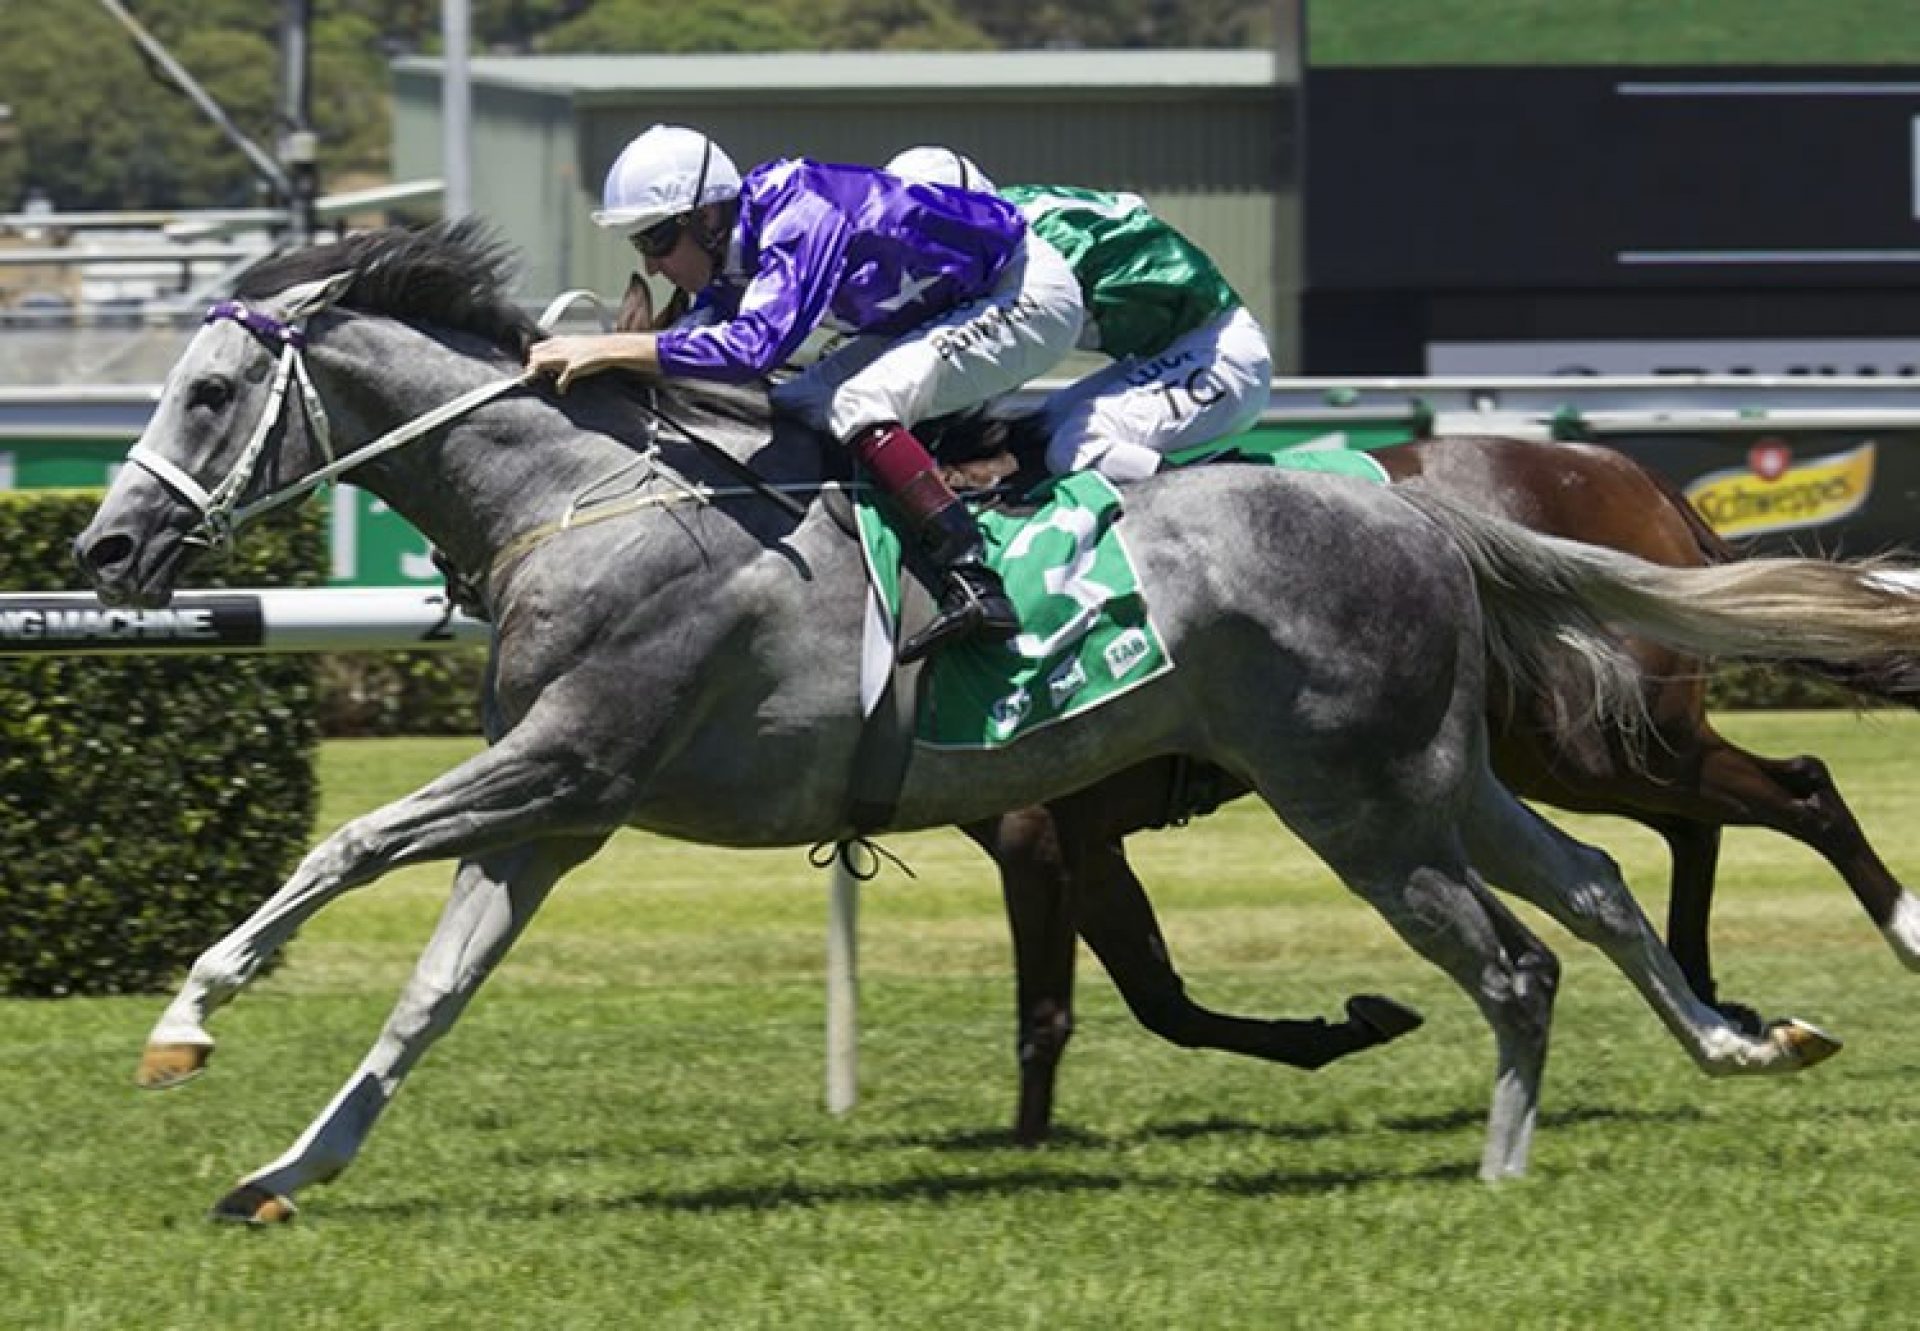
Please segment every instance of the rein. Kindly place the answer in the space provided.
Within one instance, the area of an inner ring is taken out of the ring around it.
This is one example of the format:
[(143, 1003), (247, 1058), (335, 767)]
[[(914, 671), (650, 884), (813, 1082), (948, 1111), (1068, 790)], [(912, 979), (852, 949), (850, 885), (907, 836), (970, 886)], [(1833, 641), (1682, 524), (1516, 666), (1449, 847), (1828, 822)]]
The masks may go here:
[[(210, 491), (175, 463), (139, 442), (128, 452), (127, 462), (142, 468), (198, 511), (201, 520), (185, 539), (215, 551), (229, 547), (237, 530), (257, 517), (306, 496), (358, 468), (423, 437), (535, 379), (530, 372), (491, 381), (458, 396), (342, 456), (336, 455), (328, 416), (302, 357), (308, 345), (304, 322), (331, 305), (335, 297), (323, 293), (295, 303), (285, 320), (231, 299), (218, 302), (208, 309), (202, 324), (230, 320), (279, 353), (267, 403), (233, 470)], [(635, 464), (674, 482), (674, 490), (593, 503), (593, 486), (558, 519), (522, 533), (497, 554), (488, 573), (490, 578), (555, 534), (653, 507), (752, 495), (766, 499), (798, 519), (808, 510), (791, 496), (817, 494), (826, 486), (823, 482), (772, 483), (715, 443), (700, 437), (658, 409), (649, 399), (643, 407), (654, 421), (666, 426), (744, 481), (741, 486), (712, 487), (684, 479), (660, 461), (657, 448), (650, 447)], [(327, 462), (313, 472), (244, 505), (239, 500), (251, 484), (297, 384), (301, 414)], [(609, 323), (606, 312), (591, 292), (569, 291), (553, 299), (537, 322), (545, 330), (572, 304), (585, 300), (594, 306), (604, 327)]]

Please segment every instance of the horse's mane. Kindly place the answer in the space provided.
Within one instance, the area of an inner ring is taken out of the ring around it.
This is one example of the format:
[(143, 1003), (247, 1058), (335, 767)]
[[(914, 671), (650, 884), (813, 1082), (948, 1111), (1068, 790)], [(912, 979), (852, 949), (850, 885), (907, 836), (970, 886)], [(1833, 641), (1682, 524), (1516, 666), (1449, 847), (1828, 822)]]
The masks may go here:
[(353, 272), (353, 281), (339, 302), (342, 307), (479, 335), (519, 357), (542, 335), (536, 320), (506, 295), (519, 269), (518, 255), (487, 222), (466, 218), (436, 222), (418, 229), (391, 227), (350, 236), (342, 240), (272, 256), (251, 267), (239, 278), (234, 295), (243, 300), (261, 300), (301, 283)]
[[(353, 272), (353, 281), (337, 303), (348, 309), (475, 334), (523, 361), (528, 347), (545, 335), (538, 322), (507, 295), (519, 271), (518, 253), (486, 222), (469, 218), (439, 221), (420, 228), (391, 227), (269, 257), (245, 271), (233, 294), (241, 300), (262, 300), (302, 283)], [(757, 382), (737, 384), (669, 379), (655, 382), (656, 406), (683, 425), (718, 437), (740, 454), (756, 448), (774, 428), (764, 387)]]

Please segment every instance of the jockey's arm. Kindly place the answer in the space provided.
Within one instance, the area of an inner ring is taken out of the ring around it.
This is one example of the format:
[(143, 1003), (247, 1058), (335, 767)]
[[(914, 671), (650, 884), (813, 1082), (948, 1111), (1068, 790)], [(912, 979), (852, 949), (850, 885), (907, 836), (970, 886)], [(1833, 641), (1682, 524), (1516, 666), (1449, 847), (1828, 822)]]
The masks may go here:
[(528, 352), (528, 371), (530, 376), (548, 375), (554, 377), (556, 391), (564, 393), (575, 379), (612, 370), (658, 373), (660, 366), (655, 334), (651, 332), (619, 332), (610, 334), (566, 335), (546, 339), (533, 345)]

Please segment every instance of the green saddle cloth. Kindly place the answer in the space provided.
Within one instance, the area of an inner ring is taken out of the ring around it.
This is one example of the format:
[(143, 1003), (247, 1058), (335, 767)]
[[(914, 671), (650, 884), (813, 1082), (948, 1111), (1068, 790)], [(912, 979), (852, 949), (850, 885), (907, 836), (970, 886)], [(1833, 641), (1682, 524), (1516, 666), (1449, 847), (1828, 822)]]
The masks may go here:
[[(1050, 481), (1032, 496), (1041, 506), (1022, 517), (987, 511), (978, 515), (989, 555), (1019, 613), (1023, 632), (1006, 643), (966, 643), (939, 650), (924, 672), (915, 724), (916, 742), (935, 748), (976, 749), (1003, 746), (1046, 726), (1096, 708), (1173, 669), (1174, 662), (1153, 622), (1143, 588), (1121, 535), (1122, 495), (1110, 481), (1085, 471)], [(1170, 465), (1190, 465), (1232, 453), (1242, 460), (1353, 476), (1384, 483), (1386, 473), (1368, 455), (1347, 450), (1271, 447), (1243, 437), (1172, 455)], [(865, 487), (858, 488), (857, 515), (870, 574), (891, 623), (898, 624), (901, 542)]]
[[(1305, 470), (1344, 475), (1383, 484), (1390, 483), (1390, 478), (1382, 465), (1367, 452), (1346, 446), (1344, 442), (1320, 443), (1298, 443), (1252, 435), (1241, 435), (1168, 455), (1166, 465), (1178, 467), (1218, 460), (1229, 454), (1239, 461), (1258, 462), (1293, 470)], [(1336, 441), (1344, 441), (1344, 434), (1330, 437)]]
[[(933, 747), (963, 749), (993, 748), (1105, 703), (1171, 669), (1173, 662), (1152, 622), (1130, 557), (1116, 527), (1123, 508), (1118, 490), (1097, 473), (1078, 473), (1049, 484), (1036, 511), (1017, 517), (989, 511), (978, 514), (991, 565), (998, 571), (1021, 617), (1022, 633), (1005, 643), (967, 643), (942, 648), (924, 670), (915, 729), (917, 742)], [(890, 617), (897, 623), (901, 569), (899, 539), (863, 487), (857, 513), (869, 568)]]

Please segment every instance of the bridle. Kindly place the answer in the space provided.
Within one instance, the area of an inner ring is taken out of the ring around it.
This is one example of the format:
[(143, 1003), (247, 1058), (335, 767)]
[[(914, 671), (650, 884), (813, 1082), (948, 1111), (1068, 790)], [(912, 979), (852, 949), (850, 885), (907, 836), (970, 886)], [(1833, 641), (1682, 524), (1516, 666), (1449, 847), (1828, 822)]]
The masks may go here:
[[(142, 468), (199, 512), (199, 520), (184, 541), (218, 551), (230, 547), (235, 531), (258, 516), (302, 498), (345, 473), (417, 439), (528, 381), (524, 374), (488, 382), (342, 456), (336, 456), (329, 419), (305, 364), (306, 320), (333, 304), (334, 296), (323, 293), (297, 304), (285, 320), (228, 298), (209, 308), (202, 324), (231, 320), (278, 354), (267, 403), (233, 469), (210, 491), (178, 465), (138, 442), (127, 454), (128, 462)], [(285, 413), (291, 389), (297, 385), (301, 415), (325, 462), (319, 469), (244, 505), (240, 500), (252, 485), (271, 438)]]
[[(489, 381), (341, 456), (336, 456), (328, 416), (303, 359), (307, 344), (305, 321), (332, 305), (337, 297), (325, 289), (294, 302), (283, 319), (231, 299), (216, 302), (204, 316), (203, 325), (227, 320), (237, 324), (278, 354), (267, 403), (233, 469), (210, 492), (178, 465), (139, 442), (128, 452), (127, 461), (146, 471), (199, 512), (199, 521), (183, 540), (216, 552), (230, 547), (237, 530), (260, 515), (300, 499), (344, 474), (418, 439), (533, 379), (529, 372)], [(746, 482), (741, 489), (717, 489), (682, 479), (662, 462), (653, 444), (606, 482), (637, 468), (675, 482), (667, 502), (708, 502), (722, 496), (755, 493), (801, 520), (807, 511), (787, 491), (818, 492), (820, 484), (774, 485), (718, 446), (694, 434), (649, 404), (647, 410), (656, 425), (666, 425)], [(252, 484), (294, 385), (298, 385), (300, 410), (325, 462), (320, 468), (247, 504), (239, 502)], [(514, 558), (554, 534), (585, 522), (597, 482), (555, 523), (546, 524), (513, 543)], [(555, 297), (537, 321), (543, 329), (551, 327), (573, 304), (586, 300), (596, 308), (604, 327), (610, 320), (592, 292), (573, 290)], [(663, 502), (658, 498), (605, 510), (605, 516)]]

